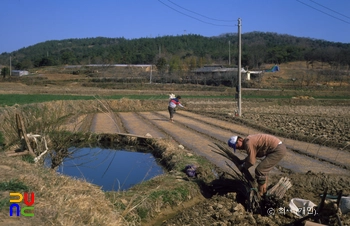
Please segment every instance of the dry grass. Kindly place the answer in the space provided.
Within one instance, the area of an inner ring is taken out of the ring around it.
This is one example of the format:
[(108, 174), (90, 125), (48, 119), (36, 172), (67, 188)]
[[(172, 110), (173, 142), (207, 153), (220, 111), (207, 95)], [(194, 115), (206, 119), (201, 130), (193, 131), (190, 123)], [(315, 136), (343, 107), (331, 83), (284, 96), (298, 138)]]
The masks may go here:
[[(0, 125), (0, 129), (6, 139), (5, 141), (8, 145), (18, 140), (15, 117), (16, 113), (22, 115), (28, 133), (31, 132), (31, 133), (45, 135), (53, 131), (60, 131), (69, 127), (77, 128), (81, 125), (82, 119), (87, 113), (98, 112), (130, 111), (147, 111), (157, 109), (164, 109), (165, 107), (163, 101), (152, 100), (148, 101), (132, 100), (125, 98), (118, 100), (106, 100), (96, 97), (96, 99), (83, 101), (79, 100), (73, 101), (55, 101), (22, 106), (16, 105), (12, 107), (4, 108), (0, 109), (0, 121), (4, 122)], [(66, 124), (67, 119), (73, 120)]]
[[(31, 192), (35, 192), (35, 218), (29, 219), (31, 225), (35, 224), (42, 225), (139, 225), (151, 219), (157, 219), (158, 215), (165, 209), (176, 206), (180, 206), (184, 202), (192, 199), (200, 194), (200, 191), (196, 184), (186, 179), (181, 171), (184, 165), (191, 163), (199, 164), (198, 162), (200, 158), (189, 154), (187, 151), (174, 146), (173, 142), (169, 140), (161, 140), (163, 141), (150, 140), (149, 147), (153, 148), (155, 153), (161, 161), (168, 162), (166, 166), (170, 173), (157, 177), (138, 185), (127, 191), (109, 192), (105, 193), (97, 186), (78, 179), (71, 178), (67, 176), (57, 174), (55, 171), (45, 168), (40, 165), (31, 164), (23, 161), (19, 157), (11, 158), (6, 157), (4, 153), (0, 153), (0, 169), (5, 169), (7, 172), (0, 175), (0, 181), (13, 180), (17, 180), (28, 186)], [(4, 219), (8, 218), (8, 210), (2, 209), (0, 214)], [(27, 220), (25, 217), (18, 218), (17, 225)], [(0, 194), (0, 201), (8, 196), (8, 192), (5, 196)]]
[[(30, 188), (30, 191), (35, 193), (35, 198), (34, 209), (35, 217), (28, 219), (39, 225), (127, 225), (119, 213), (114, 210), (112, 205), (105, 197), (104, 193), (96, 186), (81, 180), (69, 178), (68, 176), (58, 175), (54, 172), (42, 167), (27, 163), (17, 158), (11, 158), (5, 157), (3, 153), (0, 153), (0, 165), (8, 169), (6, 173), (0, 175), (1, 182), (11, 179), (16, 179), (22, 182)], [(8, 217), (8, 212), (3, 209), (0, 213), (3, 219)], [(19, 219), (22, 222), (29, 220), (23, 217)]]

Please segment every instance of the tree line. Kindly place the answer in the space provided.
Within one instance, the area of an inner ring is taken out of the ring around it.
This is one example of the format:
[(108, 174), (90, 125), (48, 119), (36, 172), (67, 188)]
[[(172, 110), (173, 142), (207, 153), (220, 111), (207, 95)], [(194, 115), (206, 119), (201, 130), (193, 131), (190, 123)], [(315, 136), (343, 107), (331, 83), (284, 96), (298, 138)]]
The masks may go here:
[[(159, 70), (166, 70), (170, 73), (176, 71), (185, 71), (211, 64), (217, 64), (234, 67), (238, 63), (238, 35), (234, 33), (228, 33), (213, 37), (206, 37), (194, 34), (174, 36), (166, 36), (151, 38), (128, 39), (122, 38), (107, 38), (103, 37), (46, 41), (32, 46), (26, 47), (10, 53), (5, 52), (0, 55), (0, 65), (7, 66), (11, 55), (13, 69), (26, 70), (37, 67), (48, 66), (97, 64), (156, 64)], [(327, 63), (335, 69), (339, 67), (350, 68), (350, 44), (339, 43), (267, 32), (251, 32), (242, 34), (242, 66), (259, 70), (265, 64), (277, 64), (298, 61), (306, 61), (311, 63), (315, 61)]]

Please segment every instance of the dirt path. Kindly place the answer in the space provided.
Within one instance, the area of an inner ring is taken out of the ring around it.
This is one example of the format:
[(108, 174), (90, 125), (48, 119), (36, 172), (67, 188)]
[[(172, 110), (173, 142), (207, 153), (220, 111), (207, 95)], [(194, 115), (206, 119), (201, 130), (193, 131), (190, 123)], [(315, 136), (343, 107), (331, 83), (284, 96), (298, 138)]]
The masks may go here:
[[(203, 116), (185, 111), (178, 112), (175, 117), (175, 123), (168, 122), (168, 111), (159, 111), (157, 112), (122, 112), (117, 114), (103, 113), (95, 114), (91, 123), (90, 130), (97, 133), (113, 133), (124, 132), (132, 134), (144, 136), (148, 133), (155, 138), (164, 138), (168, 137), (172, 139), (177, 143), (182, 145), (187, 149), (203, 156), (216, 165), (225, 170), (229, 170), (224, 158), (213, 151), (216, 143), (226, 145), (227, 139), (234, 134), (238, 134), (243, 136), (261, 132), (253, 129), (213, 118)], [(284, 138), (280, 138), (287, 146), (290, 150), (285, 158), (281, 161), (280, 166), (295, 172), (305, 173), (309, 171), (316, 173), (322, 172), (326, 173), (343, 174), (349, 174), (350, 164), (350, 153), (309, 143), (292, 140)], [(236, 154), (241, 158), (245, 157), (245, 153), (241, 152)], [(85, 117), (89, 121), (91, 117)], [(279, 172), (275, 168), (274, 173)]]
[(95, 114), (91, 123), (91, 125), (90, 129), (92, 132), (99, 133), (120, 133), (121, 131), (119, 127), (114, 114), (110, 113), (98, 113), (100, 114)]

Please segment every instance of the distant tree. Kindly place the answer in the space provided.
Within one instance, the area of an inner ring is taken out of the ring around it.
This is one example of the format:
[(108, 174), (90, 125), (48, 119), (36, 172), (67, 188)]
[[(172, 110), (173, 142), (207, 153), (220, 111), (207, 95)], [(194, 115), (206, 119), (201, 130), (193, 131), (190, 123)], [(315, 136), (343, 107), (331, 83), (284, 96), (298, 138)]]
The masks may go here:
[(197, 68), (197, 62), (195, 57), (191, 57), (190, 60), (190, 62), (189, 69), (192, 70), (196, 68)]
[[(205, 37), (198, 35), (184, 35), (134, 39), (129, 40), (124, 38), (106, 38), (102, 37), (92, 38), (57, 40), (44, 42), (28, 47), (20, 49), (12, 53), (0, 53), (0, 65), (8, 65), (10, 55), (13, 56), (13, 64), (15, 68), (22, 69), (43, 66), (67, 64), (102, 64), (106, 63), (129, 64), (151, 64), (157, 62), (160, 50), (162, 56), (166, 59), (171, 59), (177, 57), (181, 60), (180, 64), (175, 62), (166, 62), (165, 65), (158, 65), (160, 70), (164, 72), (167, 68), (166, 65), (169, 64), (169, 69), (172, 74), (179, 66), (183, 72), (195, 67), (201, 67), (207, 64), (226, 64), (229, 62), (228, 49), (228, 41), (231, 41), (231, 66), (237, 65), (238, 55), (238, 39), (237, 34), (232, 33), (228, 33), (214, 37)], [(251, 68), (257, 68), (266, 63), (283, 63), (295, 61), (322, 62), (326, 65), (331, 64), (333, 69), (348, 68), (350, 71), (350, 44), (336, 43), (320, 40), (305, 38), (294, 37), (289, 35), (280, 35), (276, 33), (266, 32), (250, 32), (242, 35), (242, 64), (247, 65)], [(159, 57), (159, 63), (162, 63)]]
[(181, 70), (181, 61), (179, 57), (177, 56), (173, 56), (170, 61), (169, 64), (169, 73), (172, 73), (177, 72)]
[(15, 68), (19, 70), (23, 70), (28, 69), (33, 67), (32, 61), (28, 58), (26, 58), (16, 64), (15, 67)]
[(165, 58), (164, 57), (160, 57), (157, 62), (156, 65), (156, 66), (158, 70), (161, 74), (165, 74), (164, 73), (166, 70), (167, 66), (167, 62)]
[(34, 63), (35, 68), (36, 67), (51, 66), (56, 65), (54, 59), (51, 57), (45, 57), (37, 59)]
[(259, 66), (263, 63), (266, 58), (267, 53), (266, 46), (265, 44), (255, 43), (254, 43), (247, 48), (247, 58), (244, 60), (248, 60), (247, 61), (245, 65), (249, 65), (251, 69), (252, 68), (259, 68)]
[(1, 74), (3, 77), (4, 78), (8, 75), (10, 75), (10, 71), (8, 67), (4, 67), (3, 69), (2, 67)]
[(63, 64), (74, 64), (75, 60), (75, 56), (73, 52), (71, 51), (63, 51), (61, 55), (61, 59)]

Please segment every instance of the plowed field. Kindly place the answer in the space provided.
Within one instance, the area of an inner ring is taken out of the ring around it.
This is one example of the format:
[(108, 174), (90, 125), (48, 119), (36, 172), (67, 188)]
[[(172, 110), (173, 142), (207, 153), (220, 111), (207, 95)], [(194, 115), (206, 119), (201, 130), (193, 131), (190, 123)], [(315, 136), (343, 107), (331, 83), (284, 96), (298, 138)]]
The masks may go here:
[[(215, 143), (226, 144), (229, 137), (235, 134), (241, 135), (248, 134), (262, 133), (262, 131), (258, 131), (251, 128), (221, 120), (200, 115), (186, 111), (177, 112), (174, 123), (171, 123), (168, 118), (168, 112), (164, 111), (157, 111), (155, 112), (125, 112), (112, 114), (110, 113), (98, 113), (94, 115), (92, 121), (84, 122), (90, 124), (89, 130), (98, 133), (128, 133), (143, 136), (149, 134), (154, 138), (161, 138), (170, 137), (177, 143), (183, 145), (185, 148), (205, 157), (219, 167), (227, 170), (227, 166), (223, 157), (212, 151)], [(280, 138), (287, 146), (289, 151), (286, 157), (281, 161), (280, 166), (293, 172), (304, 173), (311, 171), (315, 173), (342, 174), (350, 174), (350, 153), (332, 148), (304, 142), (297, 141), (280, 137)], [(244, 152), (236, 154), (240, 157), (244, 159)], [(91, 120), (91, 117), (86, 117), (85, 120)], [(275, 172), (279, 172), (276, 168)]]
[[(178, 111), (175, 116), (175, 123), (169, 121), (168, 111), (156, 111), (154, 112), (137, 112), (99, 113), (94, 115), (92, 122), (88, 117), (84, 118), (90, 123), (89, 130), (93, 132), (118, 133), (126, 133), (143, 136), (147, 134), (155, 138), (170, 138), (175, 142), (182, 145), (188, 150), (204, 157), (225, 171), (230, 171), (226, 159), (214, 152), (212, 147), (217, 143), (225, 145), (229, 137), (235, 134), (243, 135), (263, 132), (239, 124), (201, 115), (187, 111)], [(279, 137), (288, 146), (288, 153), (278, 166), (271, 172), (274, 183), (279, 177), (286, 176), (285, 171), (292, 173), (288, 176), (292, 179), (293, 187), (287, 193), (285, 201), (295, 198), (300, 198), (313, 201), (316, 205), (320, 205), (319, 196), (324, 189), (331, 188), (330, 194), (343, 189), (345, 193), (350, 191), (350, 153), (346, 151), (315, 144)], [(227, 195), (213, 197), (184, 210), (169, 218), (165, 216), (165, 220), (150, 223), (156, 225), (285, 225), (299, 219), (290, 213), (288, 204), (281, 206), (287, 212), (283, 214), (277, 214), (277, 209), (265, 217), (245, 212), (243, 206), (237, 203), (234, 195), (227, 193)], [(335, 216), (334, 207), (327, 201), (328, 208), (318, 215), (330, 217), (322, 221), (334, 225), (340, 225)], [(350, 224), (349, 213), (341, 217), (341, 221), (345, 226)], [(245, 153), (241, 152), (236, 154), (241, 158), (245, 157)], [(254, 174), (254, 166), (249, 170)], [(300, 222), (292, 225), (302, 225)], [(233, 167), (235, 167), (232, 163), (228, 163)]]

